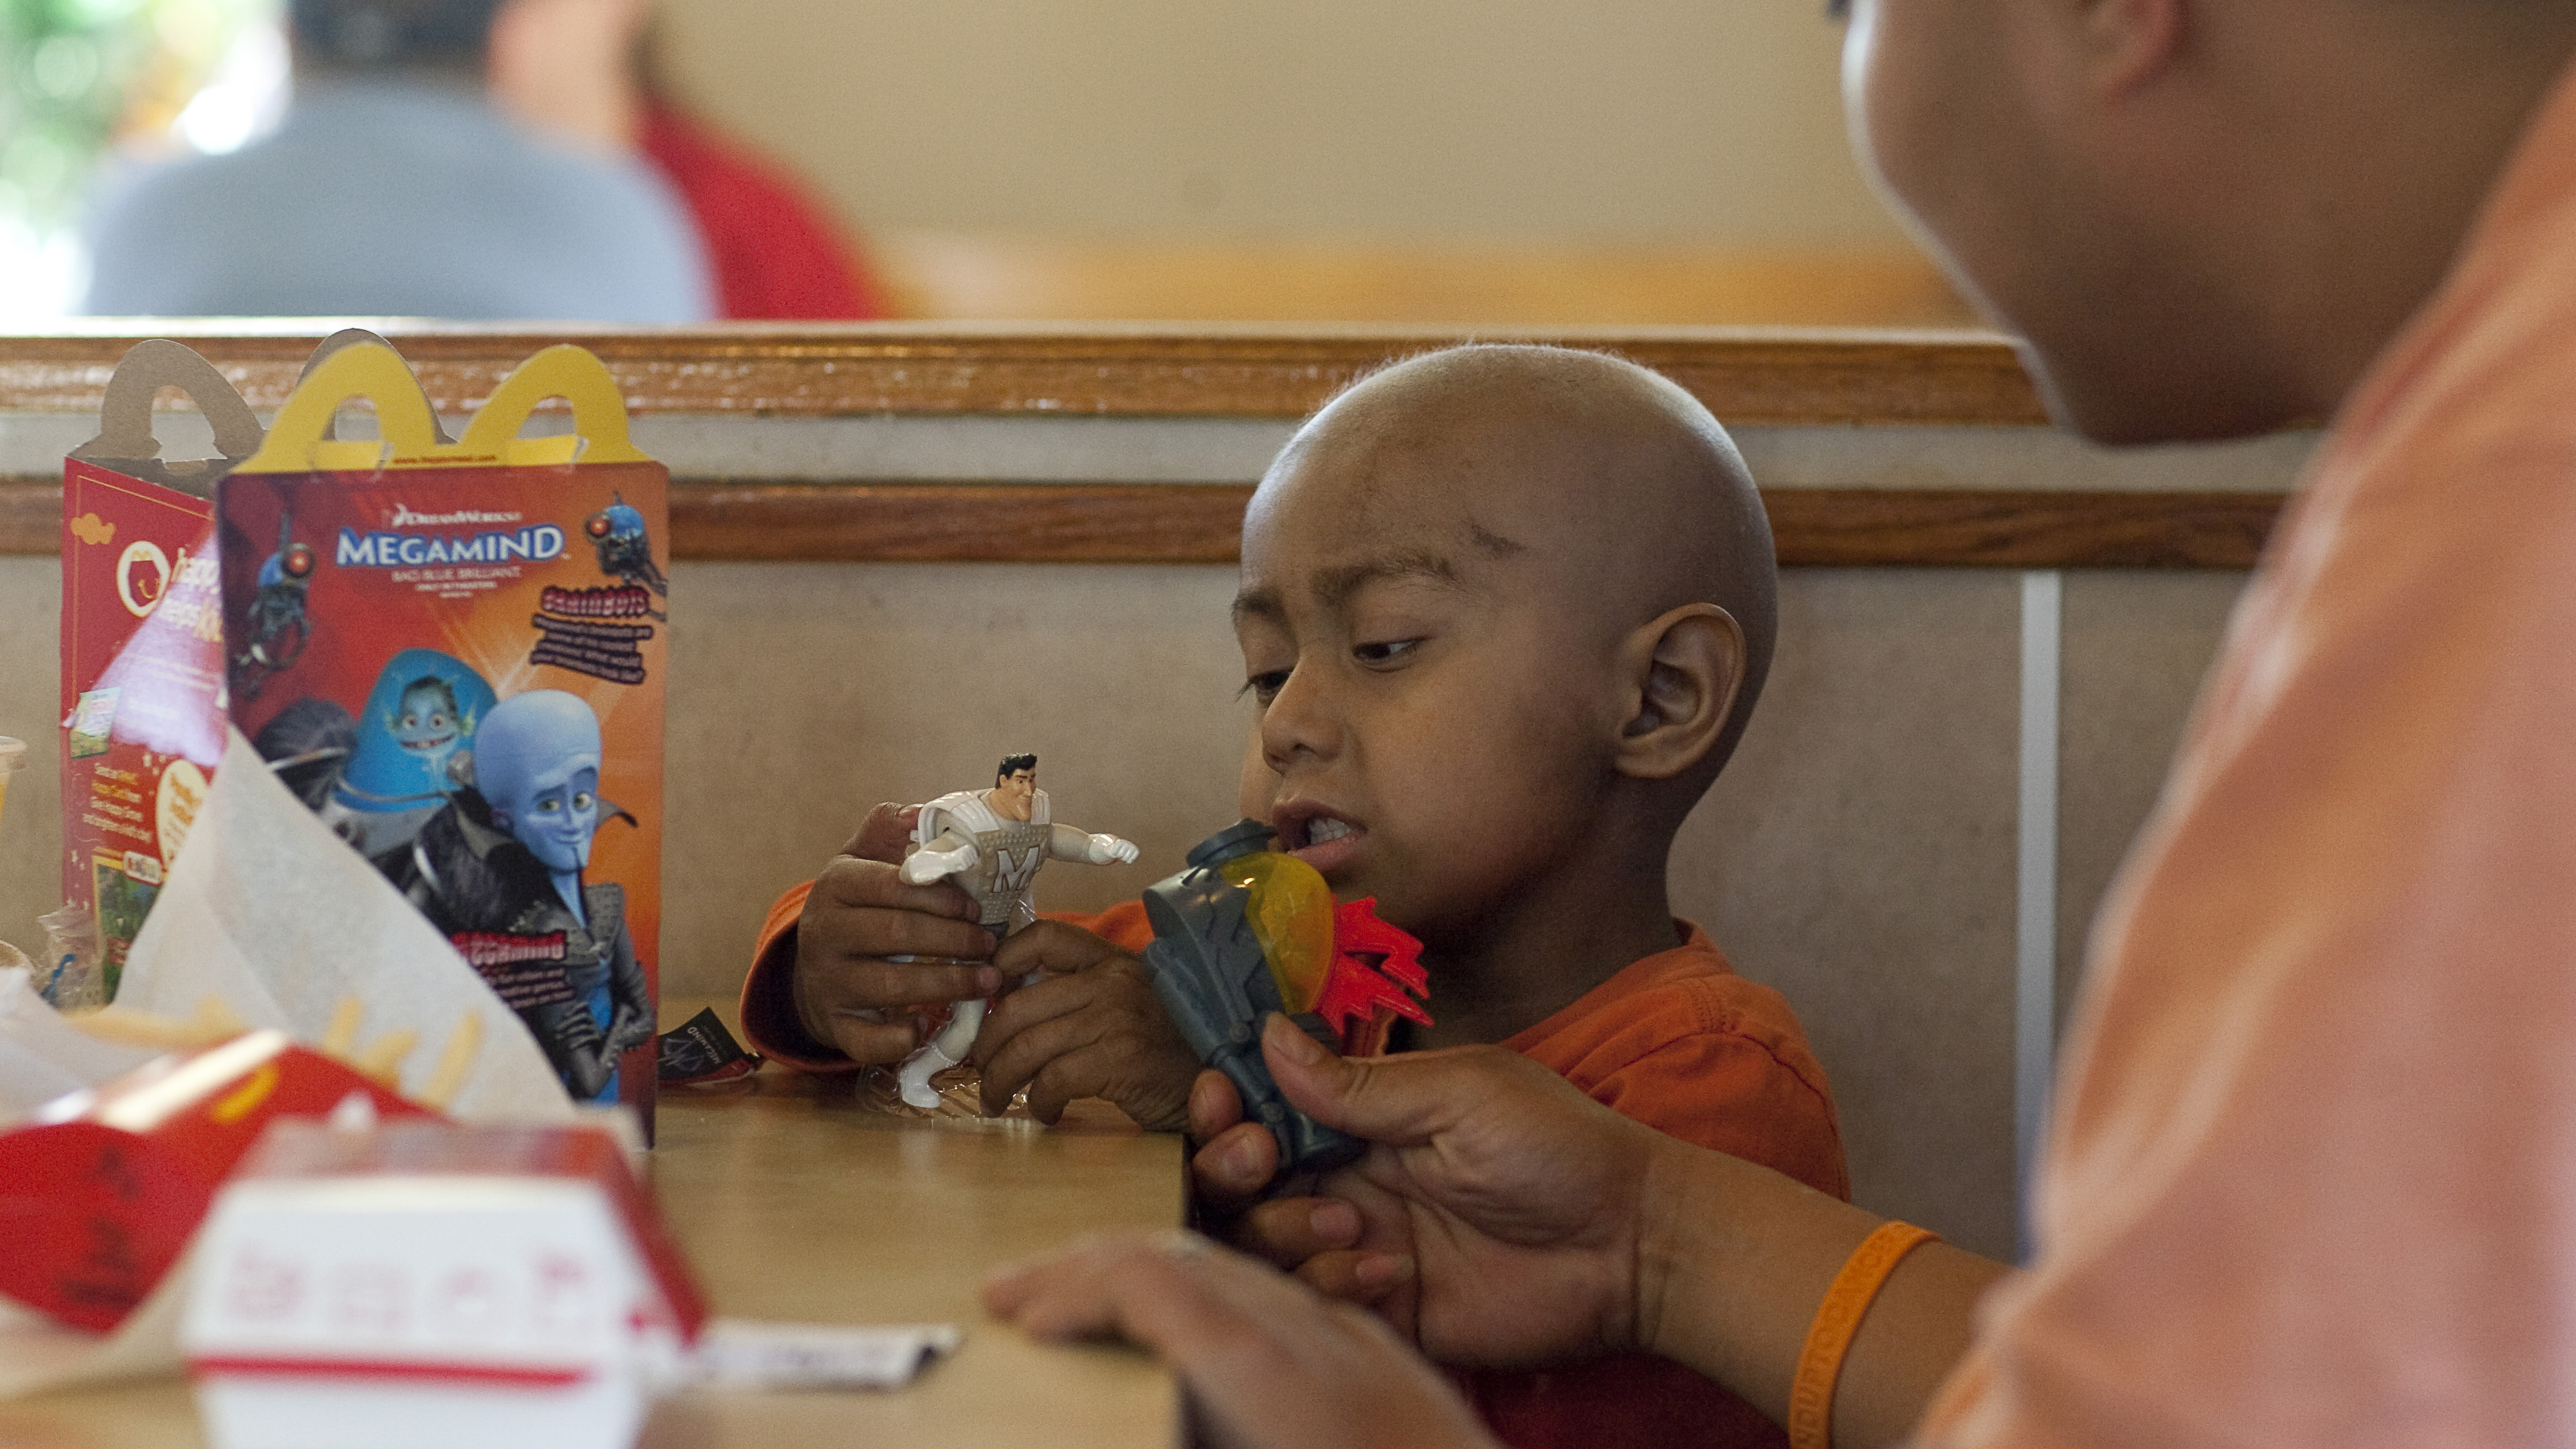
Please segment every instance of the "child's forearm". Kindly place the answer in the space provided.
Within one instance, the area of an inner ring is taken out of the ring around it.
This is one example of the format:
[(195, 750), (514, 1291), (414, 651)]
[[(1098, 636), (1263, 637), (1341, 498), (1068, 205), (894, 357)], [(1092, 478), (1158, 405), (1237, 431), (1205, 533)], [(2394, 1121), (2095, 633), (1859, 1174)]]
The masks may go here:
[[(1677, 1143), (1654, 1162), (1641, 1215), (1638, 1331), (1646, 1348), (1689, 1365), (1730, 1387), (1775, 1420), (1785, 1422), (1799, 1357), (1818, 1308), (1847, 1259), (1884, 1220), (1763, 1167)], [(1894, 1443), (1909, 1434), (1940, 1383), (1966, 1349), (1974, 1303), (2007, 1267), (1936, 1242), (1908, 1252), (1869, 1306), (1845, 1358), (1833, 1398), (1833, 1443), (1840, 1449)]]

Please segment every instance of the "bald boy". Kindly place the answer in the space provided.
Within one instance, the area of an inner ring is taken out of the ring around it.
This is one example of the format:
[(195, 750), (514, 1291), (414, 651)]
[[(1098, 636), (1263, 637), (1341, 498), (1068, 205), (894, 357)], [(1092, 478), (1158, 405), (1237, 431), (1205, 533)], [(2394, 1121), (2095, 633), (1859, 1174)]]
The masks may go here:
[(1380, 372), (1340, 396), (1298, 432), (1248, 506), (1235, 625), (1260, 715), (1240, 801), (1348, 897), (1376, 896), (1381, 912), (1425, 941), (1436, 1020), (1421, 1044), (1506, 1040), (1641, 958), (1676, 945), (1663, 868), (1673, 835), (1741, 737), (1767, 671), (1776, 625), (1776, 577), (1767, 519), (1738, 453), (1708, 411), (1666, 378), (1606, 356), (1558, 349), (1491, 346), (1438, 352)]
[[(1607, 1106), (1675, 1138), (1754, 1160), (1838, 1198), (1849, 1194), (1831, 1096), (1793, 1013), (1777, 993), (1736, 976), (1704, 932), (1671, 916), (1665, 884), (1672, 837), (1735, 748), (1758, 697), (1776, 634), (1776, 574), (1767, 519), (1738, 452), (1708, 410), (1670, 381), (1614, 357), (1547, 347), (1473, 346), (1416, 357), (1365, 378), (1308, 420), (1269, 470), (1248, 508), (1233, 621), (1258, 714), (1245, 753), (1239, 803), (1349, 900), (1373, 896), (1380, 915), (1423, 941), (1435, 1025), (1402, 1046), (1498, 1044), (1542, 1064)], [(988, 1111), (1027, 1087), (1033, 1111), (1050, 1121), (1072, 1097), (1107, 1096), (1146, 1126), (1179, 1128), (1199, 1065), (1163, 1017), (1136, 958), (1151, 934), (1133, 902), (1088, 920), (1041, 921), (995, 945), (961, 894), (895, 879), (901, 811), (886, 806), (816, 884), (779, 901), (745, 994), (744, 1022), (766, 1051), (819, 1070), (894, 1059), (911, 1044), (898, 1007), (955, 996), (950, 968), (889, 961), (906, 951), (982, 961), (1002, 979), (1045, 978), (1001, 998), (973, 1047)], [(1780, 1432), (1743, 1401), (1670, 1361), (1635, 1354), (1549, 1372), (1459, 1372), (1486, 1424), (1513, 1445), (1777, 1444)]]

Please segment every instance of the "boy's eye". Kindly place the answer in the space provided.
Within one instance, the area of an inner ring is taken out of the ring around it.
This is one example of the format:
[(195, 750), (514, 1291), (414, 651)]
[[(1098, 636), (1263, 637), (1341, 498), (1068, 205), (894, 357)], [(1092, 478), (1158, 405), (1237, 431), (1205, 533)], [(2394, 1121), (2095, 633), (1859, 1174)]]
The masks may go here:
[(1286, 683), (1289, 671), (1281, 670), (1254, 674), (1247, 679), (1244, 692), (1251, 694), (1265, 708), (1276, 696)]
[(1353, 646), (1353, 657), (1364, 664), (1377, 665), (1399, 662), (1420, 644), (1420, 639), (1399, 639), (1395, 640), (1366, 642)]

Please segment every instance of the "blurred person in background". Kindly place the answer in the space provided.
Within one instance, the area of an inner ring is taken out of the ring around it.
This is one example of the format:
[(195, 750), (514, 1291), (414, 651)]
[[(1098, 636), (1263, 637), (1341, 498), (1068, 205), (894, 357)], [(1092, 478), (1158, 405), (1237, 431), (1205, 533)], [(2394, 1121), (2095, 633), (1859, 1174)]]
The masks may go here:
[(720, 315), (729, 319), (862, 319), (889, 316), (887, 301), (854, 242), (806, 187), (729, 138), (721, 137), (673, 101), (648, 62), (651, 0), (506, 0), (493, 26), (488, 80), (496, 102), (524, 121), (614, 155), (640, 154), (678, 191), (696, 223), (714, 274)]
[(87, 228), (92, 273), (82, 311), (110, 315), (344, 315), (646, 323), (692, 323), (714, 315), (714, 292), (701, 244), (681, 202), (655, 171), (634, 158), (584, 149), (503, 114), (487, 92), (484, 73), (498, 0), (290, 0), (288, 14), (296, 84), (279, 130), (234, 152), (155, 165), (107, 182)]

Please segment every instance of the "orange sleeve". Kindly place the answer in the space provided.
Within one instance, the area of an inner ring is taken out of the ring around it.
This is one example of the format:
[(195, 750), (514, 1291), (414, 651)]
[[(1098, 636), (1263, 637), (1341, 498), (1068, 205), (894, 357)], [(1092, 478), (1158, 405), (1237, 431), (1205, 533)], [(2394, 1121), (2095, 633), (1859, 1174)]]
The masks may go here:
[[(793, 1002), (793, 972), (796, 956), (797, 928), (813, 883), (804, 881), (785, 891), (771, 907), (759, 933), (740, 1003), (740, 1019), (750, 1048), (766, 1057), (809, 1072), (843, 1072), (855, 1070), (857, 1065), (831, 1047), (814, 1042), (799, 1022)], [(1048, 913), (1048, 917), (1089, 930), (1124, 950), (1140, 953), (1153, 938), (1140, 901), (1130, 901), (1095, 915)]]
[(1048, 918), (1064, 921), (1090, 931), (1122, 950), (1139, 956), (1155, 939), (1141, 900), (1131, 900), (1114, 906), (1096, 915), (1048, 913)]
[(834, 1072), (855, 1070), (857, 1065), (831, 1047), (814, 1042), (799, 1022), (792, 997), (798, 925), (813, 883), (809, 881), (793, 885), (772, 905), (758, 935), (752, 965), (745, 980), (740, 1006), (740, 1019), (751, 1049), (770, 1059), (807, 1071)]

